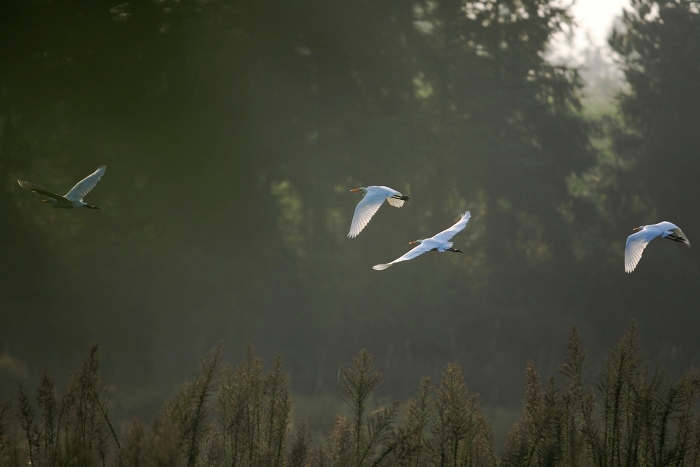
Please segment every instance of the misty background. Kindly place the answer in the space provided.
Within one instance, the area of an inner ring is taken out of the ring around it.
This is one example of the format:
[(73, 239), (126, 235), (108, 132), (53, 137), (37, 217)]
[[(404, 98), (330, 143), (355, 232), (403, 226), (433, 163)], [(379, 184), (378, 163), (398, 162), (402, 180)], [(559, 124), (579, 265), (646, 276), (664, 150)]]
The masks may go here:
[[(227, 362), (238, 362), (248, 341), (264, 359), (281, 353), (294, 397), (295, 415), (309, 415), (315, 429), (330, 426), (339, 404), (338, 365), (367, 348), (383, 375), (380, 396), (395, 399), (413, 395), (422, 376), (437, 378), (448, 361), (461, 364), (468, 388), (478, 394), (499, 438), (520, 413), (526, 362), (532, 359), (542, 375), (556, 375), (572, 323), (577, 326), (592, 361), (598, 363), (636, 319), (642, 348), (674, 377), (700, 361), (698, 301), (700, 278), (698, 250), (656, 240), (648, 249), (634, 274), (623, 273), (624, 244), (633, 227), (668, 220), (680, 226), (694, 245), (700, 231), (697, 215), (700, 132), (700, 9), (697, 1), (634, 0), (610, 39), (615, 65), (594, 47), (567, 61), (549, 47), (553, 36), (572, 27), (569, 8), (550, 0), (426, 1), (255, 0), (11, 1), (0, 3), (0, 233), (0, 398), (13, 397), (19, 380), (32, 387), (46, 369), (61, 383), (95, 340), (101, 346), (102, 380), (112, 387), (111, 414), (118, 419), (150, 418), (210, 349), (222, 341)], [(108, 171), (86, 200), (103, 210), (54, 210), (16, 184), (21, 178), (62, 194), (103, 163)], [(345, 238), (359, 197), (349, 188), (384, 184), (412, 197), (401, 210), (384, 206), (356, 240)], [(428, 254), (380, 273), (370, 267), (402, 256), (411, 240), (430, 236), (450, 226), (467, 209), (473, 219), (453, 241), (465, 254)]]

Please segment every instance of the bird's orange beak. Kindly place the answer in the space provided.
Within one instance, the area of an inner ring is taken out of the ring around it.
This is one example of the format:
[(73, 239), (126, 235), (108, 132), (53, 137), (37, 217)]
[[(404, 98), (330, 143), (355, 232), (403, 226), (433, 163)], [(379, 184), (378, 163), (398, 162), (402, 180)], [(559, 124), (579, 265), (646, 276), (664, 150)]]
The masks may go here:
[(409, 245), (413, 244), (417, 244), (417, 242), (416, 241), (412, 241), (408, 243)]
[(359, 188), (354, 188), (349, 191), (351, 192), (357, 192), (362, 190)]
[(640, 227), (637, 227), (633, 228), (633, 231), (640, 231), (641, 229)]

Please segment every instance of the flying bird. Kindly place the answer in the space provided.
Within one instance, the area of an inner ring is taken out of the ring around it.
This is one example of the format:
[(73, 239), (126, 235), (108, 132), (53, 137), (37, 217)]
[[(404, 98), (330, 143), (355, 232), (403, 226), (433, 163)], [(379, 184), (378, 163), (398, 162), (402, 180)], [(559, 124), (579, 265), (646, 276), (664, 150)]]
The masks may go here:
[(99, 209), (101, 208), (83, 202), (83, 198), (93, 189), (106, 171), (106, 166), (102, 165), (96, 171), (89, 175), (79, 182), (67, 193), (63, 196), (59, 195), (48, 190), (39, 185), (24, 181), (18, 180), (19, 185), (28, 190), (50, 197), (41, 201), (50, 203), (55, 208), (65, 208), (69, 209), (83, 207), (94, 209)]
[(649, 242), (657, 237), (665, 238), (677, 242), (683, 243), (690, 247), (690, 243), (688, 239), (676, 225), (670, 222), (665, 221), (660, 223), (656, 224), (637, 227), (633, 229), (636, 233), (632, 234), (627, 238), (625, 252), (625, 272), (630, 273), (635, 269), (641, 258), (643, 252)]
[(449, 228), (437, 234), (430, 238), (409, 242), (409, 244), (417, 244), (417, 246), (392, 262), (384, 264), (378, 264), (372, 267), (375, 270), (384, 270), (398, 262), (410, 260), (420, 255), (429, 251), (434, 251), (443, 252), (447, 251), (461, 253), (461, 250), (453, 248), (453, 244), (450, 240), (458, 233), (464, 229), (471, 216), (469, 211), (464, 213), (459, 221)]
[(385, 186), (371, 186), (367, 187), (354, 188), (349, 191), (356, 192), (362, 191), (365, 195), (356, 207), (348, 236), (350, 238), (356, 237), (365, 227), (383, 203), (385, 199), (393, 206), (398, 208), (402, 207), (405, 201), (410, 199), (410, 196), (405, 196), (393, 189)]

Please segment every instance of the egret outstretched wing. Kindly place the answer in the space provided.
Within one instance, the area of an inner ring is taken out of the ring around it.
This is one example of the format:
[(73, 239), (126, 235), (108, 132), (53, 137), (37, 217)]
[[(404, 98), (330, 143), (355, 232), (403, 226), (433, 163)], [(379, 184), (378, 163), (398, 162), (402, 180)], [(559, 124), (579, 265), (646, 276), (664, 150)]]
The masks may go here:
[(51, 198), (58, 199), (63, 198), (63, 196), (59, 195), (48, 190), (39, 185), (25, 181), (18, 180), (18, 184), (22, 187), (26, 189), (37, 193), (42, 194)]
[(349, 232), (348, 237), (352, 238), (357, 236), (366, 226), (374, 215), (379, 209), (386, 198), (385, 194), (368, 192), (356, 207)]
[(389, 263), (383, 264), (378, 264), (372, 267), (375, 270), (382, 270), (386, 269), (394, 264), (398, 262), (410, 260), (427, 252), (431, 250), (433, 247), (431, 244), (421, 243), (400, 257)]
[(641, 230), (631, 235), (627, 239), (625, 251), (625, 272), (632, 272), (634, 270), (641, 259), (643, 251), (651, 240), (657, 237), (660, 233), (650, 230)]
[(84, 197), (93, 189), (104, 174), (106, 170), (106, 166), (102, 165), (96, 171), (86, 177), (75, 185), (64, 197), (71, 201), (82, 201)]
[(459, 221), (449, 228), (433, 236), (432, 239), (441, 242), (447, 242), (453, 238), (454, 236), (465, 228), (471, 216), (470, 211), (466, 211), (462, 216)]

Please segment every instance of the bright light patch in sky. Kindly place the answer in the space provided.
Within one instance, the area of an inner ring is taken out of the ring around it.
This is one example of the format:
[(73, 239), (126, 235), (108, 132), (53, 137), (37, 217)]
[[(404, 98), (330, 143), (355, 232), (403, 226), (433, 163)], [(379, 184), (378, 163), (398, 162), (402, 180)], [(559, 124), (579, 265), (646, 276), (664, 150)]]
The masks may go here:
[(598, 46), (607, 46), (607, 39), (611, 32), (614, 19), (621, 15), (623, 8), (629, 6), (629, 0), (578, 0), (572, 8), (573, 15), (577, 24), (575, 36), (575, 47), (580, 48), (588, 43), (586, 36), (588, 35), (593, 43)]
[[(611, 32), (616, 19), (622, 16), (622, 10), (630, 8), (629, 0), (574, 0), (574, 5), (569, 7), (575, 23), (572, 35), (570, 29), (565, 27), (563, 31), (554, 35), (551, 44), (548, 54), (548, 59), (555, 63), (566, 64), (570, 66), (582, 65), (588, 55), (595, 49), (606, 62), (613, 63), (612, 51), (608, 45), (607, 40)], [(571, 4), (571, 0), (560, 0), (560, 4), (565, 7)]]
[(575, 4), (571, 6), (571, 0), (559, 0), (561, 6), (569, 8), (575, 24), (573, 30), (564, 25), (562, 31), (553, 35), (546, 57), (551, 63), (577, 68), (585, 84), (583, 94), (588, 100), (588, 105), (599, 108), (610, 106), (610, 100), (614, 94), (624, 88), (624, 78), (618, 62), (607, 41), (614, 25), (622, 15), (623, 10), (631, 8), (629, 0), (574, 0)]

